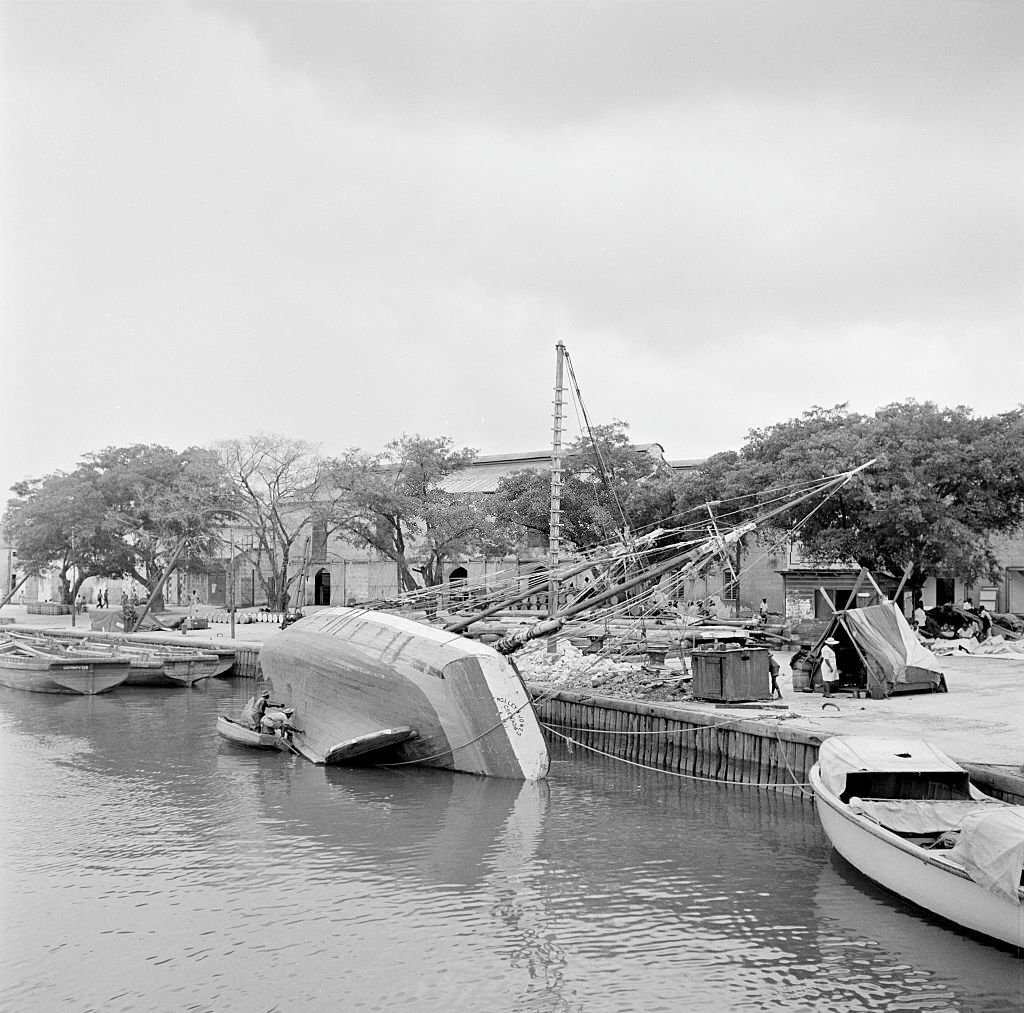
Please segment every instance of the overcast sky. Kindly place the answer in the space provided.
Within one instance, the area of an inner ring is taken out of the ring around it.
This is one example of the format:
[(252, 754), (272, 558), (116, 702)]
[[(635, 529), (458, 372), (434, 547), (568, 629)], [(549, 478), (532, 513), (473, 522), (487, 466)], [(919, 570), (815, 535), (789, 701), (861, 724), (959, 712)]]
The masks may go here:
[(143, 441), (181, 448), (262, 430), (303, 437), (336, 454), (353, 445), (374, 451), (403, 432), (445, 436), (488, 453), (549, 446), (556, 341), (566, 342), (592, 420), (625, 419), (636, 442), (662, 442), (669, 458), (694, 458), (741, 445), (746, 431), (844, 401), (860, 412), (912, 397), (996, 414), (1024, 401), (1024, 3), (818, 0), (648, 3), (13, 3), (2, 0), (2, 125), (0, 500), (13, 481), (73, 467), (86, 451)]

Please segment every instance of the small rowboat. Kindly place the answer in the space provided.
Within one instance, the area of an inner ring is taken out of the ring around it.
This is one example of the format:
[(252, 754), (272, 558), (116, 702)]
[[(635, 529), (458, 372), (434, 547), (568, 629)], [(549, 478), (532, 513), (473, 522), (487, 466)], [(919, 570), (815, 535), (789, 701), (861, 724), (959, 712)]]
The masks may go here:
[(926, 742), (885, 740), (854, 736), (838, 736), (824, 740), (810, 778), (822, 827), (838, 853), (859, 871), (894, 893), (956, 925), (1021, 949), (1024, 945), (1024, 807), (1001, 802), (977, 790), (964, 769)]
[(252, 748), (285, 751), (293, 749), (288, 740), (278, 735), (259, 732), (225, 716), (219, 716), (217, 720), (217, 730), (219, 734), (230, 742)]

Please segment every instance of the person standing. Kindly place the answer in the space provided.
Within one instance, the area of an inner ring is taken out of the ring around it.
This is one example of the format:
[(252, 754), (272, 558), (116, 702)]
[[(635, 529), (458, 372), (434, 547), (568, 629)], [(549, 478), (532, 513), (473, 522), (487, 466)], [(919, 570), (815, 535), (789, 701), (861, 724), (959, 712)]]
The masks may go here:
[(766, 625), (768, 621), (768, 616), (769, 614), (767, 598), (762, 598), (761, 601), (758, 612), (758, 617), (759, 621), (762, 625)]
[(820, 654), (820, 666), (824, 697), (830, 697), (833, 690), (837, 686), (839, 679), (837, 661), (834, 649), (840, 643), (834, 638), (827, 638), (822, 646)]
[(768, 668), (770, 680), (770, 699), (782, 698), (781, 690), (778, 684), (778, 677), (780, 670), (780, 666), (770, 651), (768, 657)]
[(981, 626), (978, 638), (980, 643), (987, 640), (991, 634), (993, 622), (990, 614), (984, 604), (980, 604), (977, 610), (977, 614)]
[(269, 691), (263, 691), (256, 701), (253, 710), (253, 720), (255, 730), (261, 731), (263, 717), (269, 705), (270, 697)]

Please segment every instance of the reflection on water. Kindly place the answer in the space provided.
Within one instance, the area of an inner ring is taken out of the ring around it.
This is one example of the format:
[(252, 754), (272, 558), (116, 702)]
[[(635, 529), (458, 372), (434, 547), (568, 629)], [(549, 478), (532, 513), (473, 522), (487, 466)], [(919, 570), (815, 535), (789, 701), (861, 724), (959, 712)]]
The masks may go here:
[(495, 1011), (1005, 1009), (1022, 1006), (1024, 961), (907, 912), (831, 858), (811, 807), (794, 799), (680, 780), (556, 750), (548, 782), (523, 784), (422, 769), (323, 769), (290, 755), (249, 752), (218, 740), (214, 717), (240, 707), (252, 684), (213, 681), (193, 690), (133, 688), (101, 697), (64, 698), (0, 691), (0, 748), (7, 792), (0, 855), (3, 871), (3, 945), (0, 954), (0, 1006), (25, 1010), (181, 1010), (466, 1009)]

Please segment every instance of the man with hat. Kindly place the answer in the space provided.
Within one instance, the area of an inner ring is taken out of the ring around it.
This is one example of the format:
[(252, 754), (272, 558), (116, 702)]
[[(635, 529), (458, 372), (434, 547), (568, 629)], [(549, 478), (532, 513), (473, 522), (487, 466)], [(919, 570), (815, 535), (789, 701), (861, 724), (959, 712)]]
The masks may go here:
[(265, 690), (256, 700), (253, 710), (253, 718), (254, 726), (257, 731), (261, 730), (262, 719), (270, 703), (270, 692)]
[(820, 667), (823, 689), (823, 696), (827, 698), (831, 695), (832, 687), (838, 683), (839, 677), (838, 668), (834, 648), (840, 643), (835, 638), (830, 637), (825, 640), (820, 653)]

